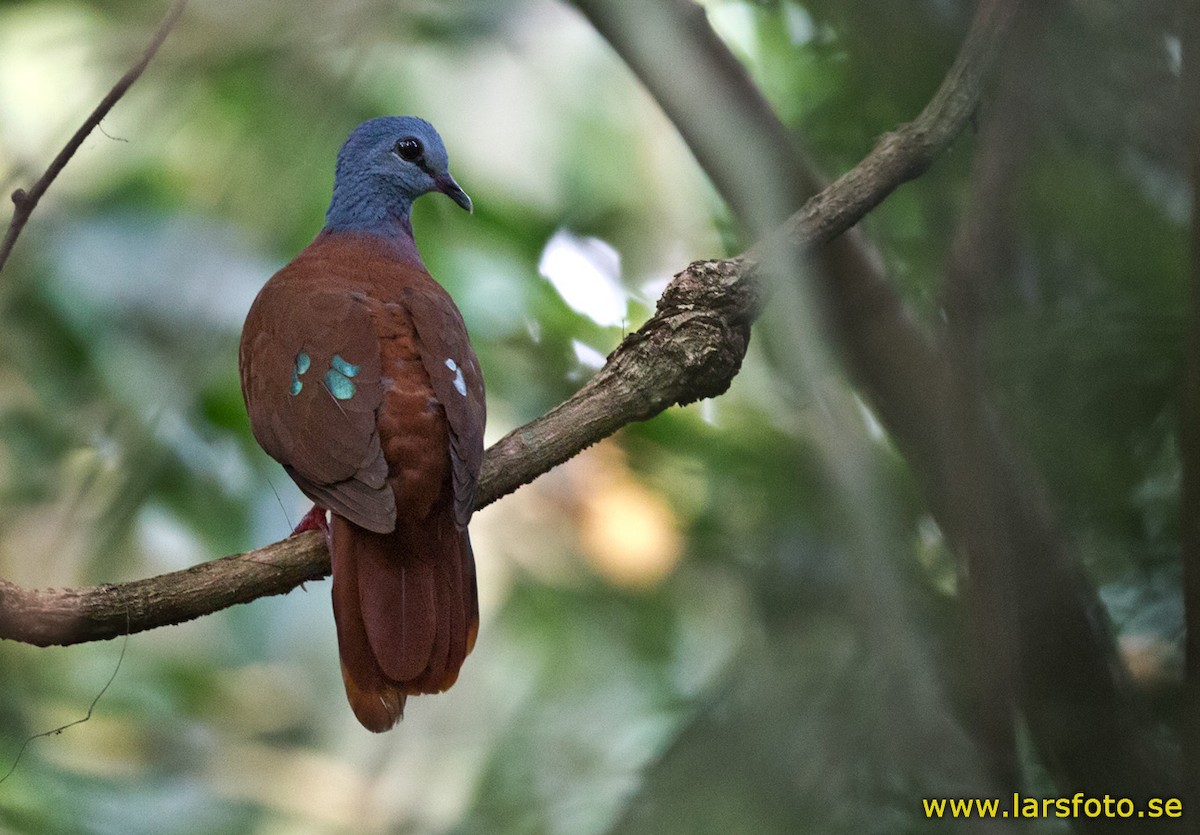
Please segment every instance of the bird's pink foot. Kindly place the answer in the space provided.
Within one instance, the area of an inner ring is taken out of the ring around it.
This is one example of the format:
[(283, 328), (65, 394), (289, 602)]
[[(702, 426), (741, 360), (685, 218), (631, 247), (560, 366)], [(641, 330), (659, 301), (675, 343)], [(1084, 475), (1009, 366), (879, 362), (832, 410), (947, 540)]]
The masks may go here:
[(327, 516), (326, 509), (314, 504), (310, 511), (302, 518), (292, 532), (293, 536), (309, 530), (317, 530), (323, 533), (327, 545), (332, 555), (332, 535)]

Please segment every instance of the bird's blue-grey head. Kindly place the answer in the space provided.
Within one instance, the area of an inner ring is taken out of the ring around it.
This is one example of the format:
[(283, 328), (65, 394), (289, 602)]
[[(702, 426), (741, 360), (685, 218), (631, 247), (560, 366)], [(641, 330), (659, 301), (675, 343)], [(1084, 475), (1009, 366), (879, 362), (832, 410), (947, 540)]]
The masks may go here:
[(362, 123), (351, 133), (338, 154), (332, 200), (326, 218), (326, 229), (330, 231), (365, 232), (390, 236), (402, 231), (411, 235), (409, 215), (413, 201), (426, 193), (440, 191), (469, 212), (472, 208), (471, 200), (450, 175), (447, 152), (440, 136), (431, 124), (418, 117), (377, 117)]

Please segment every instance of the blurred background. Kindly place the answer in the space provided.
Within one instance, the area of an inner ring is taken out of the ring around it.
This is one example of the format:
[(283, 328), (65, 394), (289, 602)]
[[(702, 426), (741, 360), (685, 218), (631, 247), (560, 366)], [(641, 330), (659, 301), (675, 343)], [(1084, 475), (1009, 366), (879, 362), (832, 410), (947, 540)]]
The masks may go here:
[[(945, 832), (952, 826), (923, 819), (920, 797), (986, 793), (987, 780), (964, 718), (969, 677), (955, 563), (904, 461), (807, 322), (805, 298), (780, 293), (757, 326), (747, 361), (728, 394), (631, 426), (474, 517), (482, 616), (479, 642), (451, 692), (411, 700), (402, 725), (382, 737), (363, 732), (344, 703), (327, 582), (121, 641), (48, 649), (0, 643), (0, 775), (29, 736), (81, 717), (125, 655), (88, 722), (30, 744), (0, 791), (0, 830), (22, 833), (262, 833)], [(153, 65), (85, 144), (35, 213), (0, 280), (0, 576), (31, 588), (134, 580), (282, 539), (308, 507), (288, 478), (252, 441), (240, 396), (235, 353), (242, 320), (258, 288), (321, 228), (338, 146), (358, 122), (382, 114), (418, 113), (438, 126), (475, 215), (433, 195), (417, 203), (414, 228), (427, 265), (461, 306), (486, 373), (491, 441), (563, 401), (648, 314), (669, 277), (693, 259), (740, 253), (746, 242), (666, 118), (590, 25), (567, 4), (541, 0), (435, 2), (194, 0)], [(1117, 632), (1123, 659), (1161, 727), (1176, 723), (1180, 672), (1178, 381), (1182, 372), (1189, 191), (1177, 112), (1181, 51), (1171, 3), (1078, 3), (1057, 23), (1058, 44), (1006, 219), (1012, 282), (995, 295), (987, 347), (991, 396), (1041, 476)], [(857, 163), (882, 133), (916, 116), (950, 64), (975, 4), (958, 0), (708, 0), (708, 17), (827, 175)], [(166, 6), (141, 0), (0, 2), (0, 193), (30, 184), (142, 47)], [(925, 327), (938, 325), (942, 287), (980, 136), (973, 132), (871, 215), (865, 227)], [(1065, 832), (1062, 822), (1041, 821), (1019, 831)]]

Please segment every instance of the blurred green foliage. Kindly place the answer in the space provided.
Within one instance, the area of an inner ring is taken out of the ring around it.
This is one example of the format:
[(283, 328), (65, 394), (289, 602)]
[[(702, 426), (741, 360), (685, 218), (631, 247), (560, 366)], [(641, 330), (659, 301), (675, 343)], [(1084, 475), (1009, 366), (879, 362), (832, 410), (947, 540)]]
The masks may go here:
[[(744, 370), (726, 396), (642, 423), (478, 515), (474, 525), (484, 616), (478, 647), (449, 694), (412, 700), (404, 724), (381, 738), (360, 731), (343, 701), (326, 583), (129, 640), (119, 672), (89, 722), (32, 743), (0, 790), (0, 828), (19, 833), (634, 832), (946, 832), (920, 816), (919, 797), (982, 793), (985, 779), (963, 718), (968, 673), (951, 559), (903, 463), (833, 366), (808, 354), (789, 303), (780, 299), (760, 324)], [(485, 369), (492, 439), (562, 401), (592, 372), (575, 343), (606, 353), (647, 315), (664, 280), (691, 260), (737, 249), (723, 210), (668, 123), (616, 58), (570, 8), (551, 2), (194, 2), (154, 65), (80, 152), (34, 216), (0, 282), (0, 575), (33, 588), (131, 580), (280, 539), (306, 509), (296, 489), (251, 441), (235, 374), (238, 329), (255, 291), (319, 229), (340, 141), (359, 120), (387, 113), (418, 113), (438, 125), (477, 212), (470, 218), (433, 196), (417, 204), (414, 226), (428, 266), (460, 302)], [(1055, 24), (1054, 112), (1043, 114), (1018, 198), (1018, 276), (999, 294), (988, 345), (994, 399), (1037, 464), (1121, 632), (1131, 667), (1168, 724), (1179, 672), (1177, 390), (1182, 361), (1187, 189), (1177, 108), (1179, 42), (1159, 4), (1128, 1), (1077, 6)], [(839, 174), (924, 105), (955, 53), (973, 3), (710, 0), (708, 14), (826, 174)], [(161, 11), (154, 3), (33, 1), (0, 3), (0, 189), (28, 183), (130, 61)], [(912, 306), (938, 328), (942, 280), (976, 141), (967, 135), (927, 174), (894, 195), (865, 222)], [(29, 736), (82, 716), (117, 664), (122, 642), (46, 650), (0, 644), (0, 774)], [(537, 268), (546, 243), (558, 228), (608, 241), (621, 255), (628, 327), (605, 327), (567, 305)], [(639, 532), (641, 549), (613, 548), (624, 528)]]

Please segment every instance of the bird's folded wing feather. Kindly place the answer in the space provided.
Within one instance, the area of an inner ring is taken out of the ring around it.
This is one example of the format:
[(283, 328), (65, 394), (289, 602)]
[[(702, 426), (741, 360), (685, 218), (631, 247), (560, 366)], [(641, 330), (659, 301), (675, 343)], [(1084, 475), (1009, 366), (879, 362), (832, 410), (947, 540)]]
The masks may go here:
[(444, 290), (431, 282), (431, 286), (406, 288), (403, 301), (413, 321), (420, 355), (435, 395), (445, 411), (449, 429), (456, 521), (460, 529), (465, 528), (473, 511), (479, 473), (484, 453), (483, 439), (486, 414), (484, 385), (477, 358), (471, 345), (462, 315)]
[(360, 293), (301, 290), (298, 284), (284, 280), (267, 284), (252, 308), (243, 335), (240, 360), (243, 392), (255, 437), (268, 453), (281, 463), (309, 498), (366, 529), (382, 533), (394, 529), (396, 517), (395, 497), (387, 481), (388, 470), (376, 426), (376, 413), (383, 396), (380, 374), (380, 353), (366, 298)]

